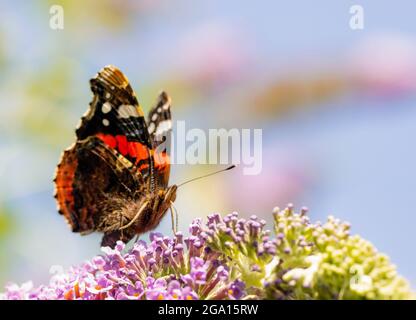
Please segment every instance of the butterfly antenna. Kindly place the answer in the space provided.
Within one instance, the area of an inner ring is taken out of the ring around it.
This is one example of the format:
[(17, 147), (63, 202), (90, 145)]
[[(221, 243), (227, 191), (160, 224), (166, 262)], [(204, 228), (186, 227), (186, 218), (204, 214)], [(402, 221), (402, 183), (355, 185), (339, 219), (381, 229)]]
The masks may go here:
[(191, 182), (207, 177), (220, 173), (226, 171), (230, 170), (236, 167), (235, 165), (232, 165), (228, 167), (227, 168), (216, 171), (205, 175), (194, 178), (193, 178), (178, 185), (177, 187), (179, 187)]

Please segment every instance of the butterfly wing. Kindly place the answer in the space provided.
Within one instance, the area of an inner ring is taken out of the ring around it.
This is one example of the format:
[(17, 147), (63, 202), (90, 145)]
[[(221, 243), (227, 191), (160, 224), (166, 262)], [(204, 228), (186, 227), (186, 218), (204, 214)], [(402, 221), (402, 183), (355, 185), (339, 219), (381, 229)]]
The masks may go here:
[(155, 176), (156, 184), (158, 188), (166, 188), (168, 184), (170, 172), (170, 161), (169, 154), (171, 142), (172, 123), (171, 114), (171, 99), (163, 90), (159, 95), (155, 104), (151, 109), (148, 115), (147, 125), (153, 150), (154, 150)]
[(122, 199), (134, 197), (139, 198), (144, 192), (144, 183), (142, 175), (132, 163), (125, 158), (116, 150), (110, 148), (99, 139), (95, 137), (90, 137), (84, 140), (79, 141), (63, 153), (62, 158), (57, 168), (55, 183), (55, 196), (57, 200), (59, 213), (63, 215), (70, 226), (73, 232), (80, 232), (85, 234), (100, 229), (100, 223), (108, 212), (117, 211), (117, 206), (122, 207), (123, 203)]
[(145, 178), (151, 176), (154, 169), (153, 158), (151, 152), (152, 146), (146, 123), (142, 109), (139, 104), (135, 94), (129, 83), (128, 79), (120, 70), (113, 66), (107, 66), (100, 70), (97, 74), (90, 82), (91, 89), (93, 93), (93, 99), (87, 112), (82, 118), (79, 126), (76, 131), (78, 140), (82, 140), (90, 136), (97, 136), (109, 146), (114, 148), (130, 161), (137, 166)]
[(149, 112), (148, 117), (147, 124), (151, 142), (153, 147), (157, 146), (164, 141), (170, 134), (172, 129), (171, 110), (171, 99), (166, 92), (162, 91), (159, 95), (156, 102)]
[(78, 160), (76, 154), (75, 145), (74, 145), (63, 152), (60, 162), (57, 167), (54, 181), (55, 185), (55, 194), (54, 196), (57, 202), (58, 208), (58, 212), (65, 217), (66, 220), (73, 232), (86, 232), (94, 229), (93, 222), (89, 219), (82, 219), (80, 214), (75, 210), (74, 187), (75, 175), (78, 165)]

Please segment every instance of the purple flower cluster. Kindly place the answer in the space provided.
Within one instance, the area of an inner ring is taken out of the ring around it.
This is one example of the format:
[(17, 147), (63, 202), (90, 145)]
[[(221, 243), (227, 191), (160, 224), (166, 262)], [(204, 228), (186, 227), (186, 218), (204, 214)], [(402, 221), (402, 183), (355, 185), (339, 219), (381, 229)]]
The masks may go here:
[[(216, 251), (228, 254), (233, 254), (237, 252), (241, 252), (245, 256), (263, 260), (267, 260), (276, 254), (276, 249), (277, 239), (270, 239), (270, 230), (265, 230), (266, 220), (258, 220), (257, 216), (253, 215), (249, 219), (239, 218), (238, 213), (234, 212), (222, 218), (219, 214), (213, 214), (208, 216), (207, 228), (202, 231), (200, 237), (207, 241), (210, 247)], [(252, 268), (255, 269), (259, 266), (253, 265)]]
[[(0, 297), (4, 299), (57, 299), (74, 300), (131, 299), (129, 300), (142, 299), (162, 300), (175, 299), (190, 300), (199, 299), (240, 299), (244, 293), (244, 283), (238, 280), (231, 279), (228, 268), (220, 259), (220, 253), (216, 252), (206, 245), (206, 234), (203, 230), (201, 219), (195, 219), (189, 229), (190, 235), (186, 237), (179, 231), (173, 238), (165, 237), (159, 233), (150, 233), (150, 244), (140, 240), (124, 253), (125, 245), (119, 241), (114, 249), (107, 247), (102, 248), (104, 255), (97, 256), (79, 266), (70, 268), (68, 272), (56, 274), (51, 278), (49, 285), (34, 288), (30, 282), (20, 286), (13, 284), (6, 286), (6, 292)], [(210, 227), (206, 230), (209, 234), (213, 224), (210, 217)], [(219, 215), (215, 215), (215, 219), (219, 222)]]
[(176, 299), (188, 300), (199, 299), (411, 299), (415, 297), (407, 281), (397, 274), (394, 266), (367, 241), (358, 236), (350, 236), (348, 224), (330, 216), (325, 223), (310, 223), (305, 207), (297, 214), (290, 205), (284, 210), (275, 209), (273, 213), (274, 221), (274, 237), (265, 228), (266, 222), (254, 216), (244, 219), (233, 213), (223, 217), (217, 214), (209, 215), (205, 224), (199, 219), (195, 219), (189, 227), (189, 235), (185, 236), (179, 232), (172, 237), (165, 237), (159, 233), (151, 233), (149, 243), (138, 241), (127, 251), (123, 242), (118, 242), (115, 248), (102, 248), (103, 254), (65, 272), (59, 272), (52, 276), (49, 284), (34, 288), (31, 282), (21, 285), (11, 284), (6, 287), (6, 292), (0, 295), (0, 299), (63, 299), (70, 300), (151, 299), (155, 300)]

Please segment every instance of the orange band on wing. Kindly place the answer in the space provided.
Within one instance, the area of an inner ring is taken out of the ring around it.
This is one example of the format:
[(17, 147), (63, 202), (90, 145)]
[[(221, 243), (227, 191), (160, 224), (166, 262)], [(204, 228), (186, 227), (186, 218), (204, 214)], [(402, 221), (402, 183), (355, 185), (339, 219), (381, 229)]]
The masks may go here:
[(112, 135), (99, 133), (100, 134), (95, 135), (106, 144), (110, 147), (115, 149), (135, 164), (139, 164), (139, 161), (148, 159), (150, 155), (149, 153), (149, 149), (144, 145), (139, 142), (128, 142), (126, 136), (121, 135), (113, 136)]
[(140, 160), (144, 160), (148, 158), (149, 158), (149, 152), (147, 147), (142, 144), (138, 142), (129, 142), (129, 153), (132, 157), (136, 158), (136, 162), (137, 164)]
[(116, 138), (117, 144), (117, 148), (120, 153), (124, 156), (125, 156), (128, 154), (129, 148), (129, 143), (127, 140), (126, 136), (122, 135), (118, 135), (114, 138)]
[(112, 148), (116, 148), (117, 144), (117, 141), (115, 137), (111, 135), (99, 133), (95, 136), (97, 137), (105, 143), (110, 147)]
[(71, 226), (72, 230), (78, 230), (80, 226), (78, 221), (74, 221), (73, 216), (75, 212), (74, 198), (73, 191), (73, 185), (76, 171), (78, 163), (73, 149), (64, 151), (61, 161), (57, 168), (55, 179), (55, 196), (57, 200), (59, 209), (59, 213), (64, 215), (67, 221)]
[(167, 169), (169, 167), (170, 163), (170, 159), (167, 153), (165, 152), (158, 153), (160, 152), (154, 154), (154, 156), (155, 168), (161, 171), (163, 171)]

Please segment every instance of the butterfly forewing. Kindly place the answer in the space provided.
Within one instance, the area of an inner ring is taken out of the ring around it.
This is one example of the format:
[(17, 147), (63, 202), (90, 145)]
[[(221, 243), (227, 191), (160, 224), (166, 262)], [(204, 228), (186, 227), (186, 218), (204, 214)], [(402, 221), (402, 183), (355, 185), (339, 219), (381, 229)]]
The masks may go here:
[(154, 152), (154, 160), (156, 169), (155, 178), (157, 187), (162, 188), (166, 188), (168, 184), (170, 172), (170, 160), (169, 155), (171, 144), (172, 123), (171, 114), (171, 100), (166, 92), (162, 91), (159, 96), (155, 104), (151, 109), (148, 115), (148, 119), (147, 121), (150, 138)]

